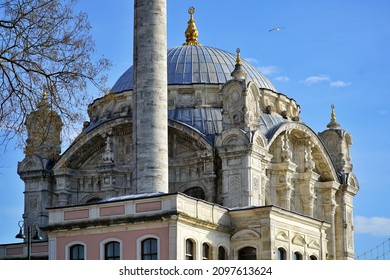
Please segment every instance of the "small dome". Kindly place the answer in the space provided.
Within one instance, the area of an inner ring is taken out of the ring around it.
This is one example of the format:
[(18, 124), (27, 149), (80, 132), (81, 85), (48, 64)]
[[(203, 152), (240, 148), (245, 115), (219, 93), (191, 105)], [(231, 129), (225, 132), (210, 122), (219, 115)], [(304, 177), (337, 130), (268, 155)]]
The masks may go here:
[[(167, 58), (168, 81), (168, 85), (195, 84), (223, 84), (232, 79), (231, 75), (235, 68), (236, 58), (234, 54), (216, 48), (198, 45), (184, 45), (168, 49)], [(246, 81), (254, 81), (260, 88), (264, 88), (276, 91), (270, 81), (261, 73), (259, 69), (242, 59), (241, 63), (247, 74)], [(111, 93), (117, 93), (133, 89), (133, 67), (130, 67), (117, 81), (111, 89)]]

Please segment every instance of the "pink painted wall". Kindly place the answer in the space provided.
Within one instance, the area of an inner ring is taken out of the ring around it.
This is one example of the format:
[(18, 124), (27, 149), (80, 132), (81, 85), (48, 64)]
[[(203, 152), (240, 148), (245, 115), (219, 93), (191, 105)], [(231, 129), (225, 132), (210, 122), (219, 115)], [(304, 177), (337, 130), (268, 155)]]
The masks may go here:
[(89, 209), (84, 209), (80, 210), (75, 210), (65, 211), (64, 214), (64, 218), (65, 222), (67, 220), (84, 219), (89, 217)]
[(123, 231), (118, 232), (100, 233), (82, 235), (67, 237), (57, 237), (56, 242), (57, 251), (56, 256), (57, 259), (61, 260), (65, 259), (66, 255), (65, 249), (67, 244), (78, 241), (85, 244), (86, 248), (86, 259), (91, 260), (100, 260), (100, 245), (103, 240), (112, 238), (121, 240), (122, 252), (122, 258), (125, 259), (133, 260), (137, 259), (137, 239), (142, 236), (147, 235), (154, 235), (159, 237), (160, 251), (160, 260), (168, 260), (169, 256), (169, 231), (168, 224), (160, 228), (152, 228), (148, 229)]

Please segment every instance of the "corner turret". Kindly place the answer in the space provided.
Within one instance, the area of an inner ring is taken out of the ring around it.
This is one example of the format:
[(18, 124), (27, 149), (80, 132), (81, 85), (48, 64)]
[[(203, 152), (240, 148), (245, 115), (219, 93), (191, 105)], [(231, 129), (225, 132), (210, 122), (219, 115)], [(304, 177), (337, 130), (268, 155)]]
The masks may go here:
[(31, 226), (36, 225), (40, 227), (47, 225), (48, 221), (48, 216), (46, 208), (51, 206), (52, 187), (53, 183), (51, 173), (52, 167), (59, 157), (61, 150), (61, 137), (62, 122), (60, 116), (54, 111), (50, 107), (46, 92), (46, 88), (44, 88), (42, 98), (37, 105), (37, 109), (28, 115), (25, 123), (27, 131), (27, 137), (25, 151), (25, 157), (22, 162), (19, 162), (17, 171), (20, 177), (25, 183), (24, 199), (25, 203), (23, 218), (25, 226)]
[(332, 103), (331, 110), (331, 119), (327, 126), (328, 129), (318, 134), (322, 140), (328, 151), (335, 165), (337, 172), (343, 176), (348, 176), (346, 175), (342, 175), (352, 172), (353, 166), (351, 161), (350, 152), (350, 147), (352, 144), (352, 137), (350, 133), (345, 130), (341, 128), (340, 124), (336, 121), (335, 108)]

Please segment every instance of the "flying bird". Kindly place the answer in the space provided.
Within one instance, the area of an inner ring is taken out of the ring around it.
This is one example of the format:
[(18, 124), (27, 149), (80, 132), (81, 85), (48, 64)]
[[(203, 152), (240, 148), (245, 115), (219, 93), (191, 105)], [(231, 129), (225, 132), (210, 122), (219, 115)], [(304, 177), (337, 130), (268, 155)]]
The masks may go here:
[(280, 31), (281, 29), (285, 29), (285, 27), (275, 27), (271, 29), (270, 28), (269, 32), (274, 31)]

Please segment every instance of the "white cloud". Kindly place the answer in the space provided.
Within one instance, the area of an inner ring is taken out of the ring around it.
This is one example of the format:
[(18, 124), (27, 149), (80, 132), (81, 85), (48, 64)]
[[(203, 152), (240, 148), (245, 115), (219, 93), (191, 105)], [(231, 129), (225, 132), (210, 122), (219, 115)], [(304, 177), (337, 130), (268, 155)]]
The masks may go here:
[(320, 75), (316, 75), (308, 77), (302, 81), (301, 82), (305, 84), (310, 85), (326, 82), (328, 83), (330, 87), (337, 88), (346, 87), (351, 85), (352, 83), (339, 80), (333, 82), (329, 75), (321, 74)]
[(357, 233), (361, 233), (373, 235), (386, 235), (386, 236), (390, 235), (390, 218), (382, 217), (371, 217), (357, 216), (354, 218), (355, 228), (355, 232)]
[(317, 76), (312, 76), (308, 77), (304, 80), (301, 82), (310, 85), (319, 83), (323, 82), (330, 81), (330, 77), (327, 75), (315, 75)]
[(332, 81), (331, 83), (330, 81), (330, 86), (333, 87), (339, 88), (344, 87), (350, 86), (351, 84), (350, 82), (338, 81)]
[(263, 66), (259, 67), (260, 71), (264, 74), (267, 75), (271, 75), (279, 72), (281, 70), (276, 66), (272, 66), (272, 65), (270, 66)]
[(245, 60), (252, 64), (256, 64), (258, 62), (257, 59), (253, 58), (245, 58)]
[(288, 82), (290, 80), (289, 77), (283, 76), (279, 76), (274, 79), (277, 81), (284, 82)]

